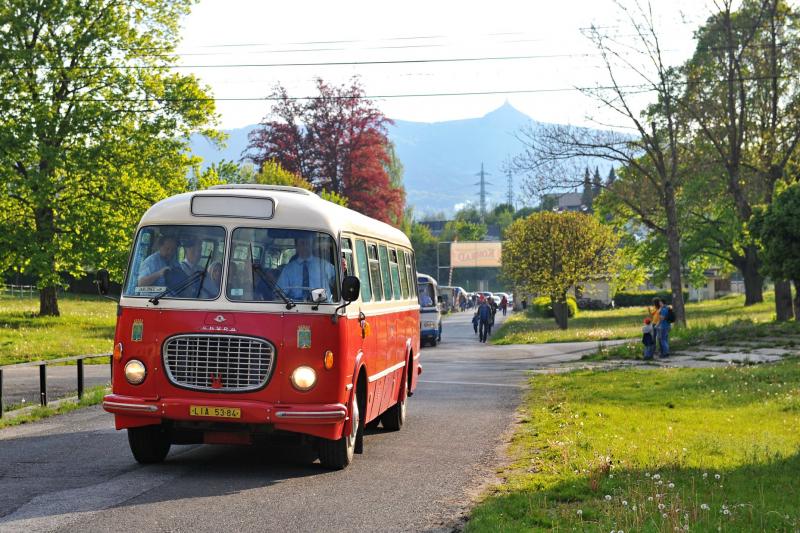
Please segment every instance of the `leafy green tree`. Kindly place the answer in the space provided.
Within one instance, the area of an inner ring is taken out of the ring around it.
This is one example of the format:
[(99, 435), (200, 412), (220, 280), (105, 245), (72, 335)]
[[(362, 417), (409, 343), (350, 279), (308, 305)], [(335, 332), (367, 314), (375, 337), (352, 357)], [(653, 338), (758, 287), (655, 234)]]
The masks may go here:
[(121, 273), (136, 220), (153, 202), (187, 189), (187, 170), (192, 161), (187, 154), (188, 135), (195, 130), (218, 140), (218, 134), (208, 128), (214, 117), (214, 103), (193, 76), (174, 72), (180, 19), (189, 13), (191, 0), (61, 1), (8, 0), (0, 3), (0, 184), (0, 206), (4, 212), (0, 220), (0, 263), (39, 280), (41, 315), (59, 315), (57, 291), (63, 273), (81, 275), (86, 269), (108, 266), (114, 275)]
[(486, 224), (470, 222), (464, 220), (456, 219), (447, 223), (440, 237), (440, 241), (480, 241), (486, 236), (487, 230)]
[(618, 274), (619, 262), (617, 256), (619, 239), (612, 229), (589, 215), (571, 212), (558, 213), (542, 212), (516, 221), (509, 227), (502, 254), (503, 275), (517, 287), (528, 293), (550, 296), (558, 325), (563, 329), (567, 329), (567, 292), (572, 288), (586, 282), (610, 278)]
[(794, 301), (794, 315), (796, 319), (800, 319), (800, 216), (800, 183), (794, 183), (778, 194), (772, 204), (762, 211), (758, 211), (751, 222), (751, 228), (754, 234), (760, 239), (762, 247), (762, 258), (764, 271), (775, 279), (785, 279), (790, 280), (794, 283), (796, 294)]
[(438, 241), (431, 233), (428, 227), (422, 224), (416, 223), (412, 223), (409, 237), (415, 252), (417, 271), (431, 275), (438, 279), (437, 264), (437, 251)]
[[(260, 171), (254, 176), (254, 183), (261, 184), (290, 186), (302, 188), (312, 192), (315, 188), (308, 181), (297, 175), (284, 169), (278, 162), (270, 160), (263, 163)], [(343, 206), (347, 206), (347, 198), (333, 191), (321, 190), (318, 193), (321, 198), (336, 204)]]

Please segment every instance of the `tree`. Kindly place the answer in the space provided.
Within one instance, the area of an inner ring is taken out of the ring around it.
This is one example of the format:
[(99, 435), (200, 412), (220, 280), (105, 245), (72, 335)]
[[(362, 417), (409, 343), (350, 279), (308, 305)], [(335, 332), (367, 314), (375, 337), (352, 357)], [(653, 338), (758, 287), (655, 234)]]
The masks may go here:
[(619, 240), (610, 227), (602, 224), (590, 215), (572, 212), (541, 212), (516, 221), (508, 228), (502, 254), (502, 271), (504, 276), (526, 292), (550, 296), (557, 322), (562, 329), (567, 329), (567, 293), (570, 289), (587, 282), (607, 279), (615, 275), (618, 262), (616, 257)]
[[(737, 10), (732, 0), (724, 0), (718, 3), (720, 8), (697, 33), (697, 50), (685, 66), (686, 91), (681, 103), (694, 131), (705, 144), (716, 171), (725, 177), (724, 189), (739, 224), (732, 258), (745, 280), (746, 306), (763, 301), (763, 279), (760, 273), (760, 253), (755, 241), (745, 227), (754, 212), (754, 205), (771, 203), (775, 184), (783, 180), (786, 167), (797, 154), (800, 141), (800, 85), (796, 76), (800, 63), (796, 50), (800, 43), (800, 30), (797, 26), (797, 13), (781, 0), (745, 0)], [(779, 293), (786, 285), (778, 283), (775, 291)], [(785, 299), (776, 295), (776, 304)]]
[(206, 128), (213, 119), (214, 104), (193, 76), (173, 72), (180, 19), (189, 12), (191, 0), (152, 0), (72, 2), (36, 2), (28, 0), (7, 0), (0, 5), (0, 184), (2, 263), (36, 278), (40, 293), (40, 315), (59, 315), (57, 291), (63, 273), (80, 275), (87, 269), (108, 266), (114, 275), (122, 271), (136, 219), (154, 202), (187, 188), (186, 173), (192, 160), (186, 155), (188, 133), (197, 131), (218, 140), (218, 134)]
[(367, 215), (399, 226), (402, 222), (404, 203), (404, 191), (398, 183), (398, 165), (386, 133), (386, 126), (391, 123), (366, 97), (358, 79), (353, 79), (350, 84), (337, 87), (316, 79), (318, 96), (303, 102), (291, 98), (283, 86), (277, 85), (272, 96), (277, 100), (260, 127), (251, 132), (245, 157), (261, 168), (270, 161), (275, 161), (285, 169), (307, 180), (316, 191), (330, 191), (346, 198), (350, 207)]
[(587, 209), (591, 209), (592, 207), (594, 196), (592, 185), (592, 180), (590, 172), (588, 167), (585, 168), (583, 182), (582, 187), (581, 204), (587, 208)]
[(431, 233), (428, 227), (422, 224), (416, 223), (412, 223), (409, 238), (415, 253), (417, 271), (432, 275), (438, 279), (437, 264), (437, 253), (438, 241)]
[(482, 223), (475, 223), (457, 219), (452, 221), (447, 222), (444, 229), (441, 234), (440, 241), (481, 241), (487, 235), (487, 226)]
[[(688, 147), (685, 143), (685, 125), (679, 120), (677, 102), (682, 86), (679, 72), (665, 64), (659, 39), (655, 27), (655, 16), (649, 5), (643, 6), (637, 3), (634, 12), (617, 3), (637, 38), (636, 45), (643, 53), (634, 55), (628, 53), (630, 44), (622, 45), (596, 27), (590, 27), (588, 35), (603, 59), (609, 85), (583, 91), (624, 121), (619, 127), (635, 131), (634, 135), (611, 130), (599, 130), (555, 125), (538, 128), (528, 127), (521, 131), (519, 137), (525, 146), (525, 151), (515, 159), (515, 168), (527, 176), (525, 185), (531, 195), (567, 188), (576, 188), (582, 184), (576, 180), (575, 167), (589, 159), (602, 159), (625, 169), (629, 183), (621, 186), (618, 178), (611, 187), (599, 182), (607, 193), (615, 196), (628, 212), (651, 231), (662, 234), (667, 244), (667, 261), (674, 310), (678, 321), (685, 324), (685, 310), (683, 295), (680, 218), (677, 201), (685, 176), (684, 160)], [(655, 101), (641, 113), (635, 110), (634, 101), (641, 96), (643, 87), (655, 95)], [(640, 83), (635, 85), (619, 83), (618, 76), (623, 72), (636, 76)], [(651, 193), (645, 198), (641, 190)]]
[[(794, 283), (796, 295), (794, 302), (794, 319), (800, 319), (800, 219), (798, 215), (800, 211), (800, 183), (794, 183), (777, 195), (772, 204), (762, 211), (757, 211), (751, 223), (751, 229), (760, 241), (762, 248), (762, 258), (764, 271), (775, 279), (785, 279), (790, 280)], [(787, 319), (791, 316), (786, 315), (777, 317), (781, 319)]]

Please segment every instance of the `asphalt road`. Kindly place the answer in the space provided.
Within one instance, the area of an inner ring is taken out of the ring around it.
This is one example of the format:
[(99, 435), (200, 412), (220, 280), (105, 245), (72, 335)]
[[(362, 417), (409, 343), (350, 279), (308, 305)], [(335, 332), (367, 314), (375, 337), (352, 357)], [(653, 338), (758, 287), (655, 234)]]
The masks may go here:
[(447, 318), (441, 345), (423, 350), (421, 358), (424, 370), (419, 387), (409, 402), (407, 423), (400, 432), (368, 431), (363, 453), (344, 471), (331, 472), (298, 459), (296, 450), (219, 446), (174, 446), (165, 464), (142, 467), (130, 455), (125, 433), (114, 431), (112, 416), (95, 407), (19, 427), (0, 430), (0, 531), (222, 531), (414, 531), (451, 530), (461, 522), (475, 488), (491, 474), (502, 441), (524, 389), (526, 371), (562, 361), (574, 360), (594, 344), (570, 344), (543, 346), (499, 347), (479, 344), (471, 328), (469, 312)]

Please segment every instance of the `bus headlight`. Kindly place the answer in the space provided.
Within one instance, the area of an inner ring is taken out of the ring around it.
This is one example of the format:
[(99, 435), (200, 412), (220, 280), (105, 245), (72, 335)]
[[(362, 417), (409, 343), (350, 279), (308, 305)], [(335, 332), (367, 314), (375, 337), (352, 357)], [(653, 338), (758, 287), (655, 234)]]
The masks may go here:
[(423, 322), (423, 328), (428, 329), (435, 329), (437, 326), (436, 322), (432, 321), (427, 321)]
[(298, 390), (303, 391), (307, 391), (314, 387), (317, 379), (316, 373), (313, 368), (306, 366), (300, 366), (295, 369), (291, 375), (291, 381), (293, 386)]
[(142, 383), (146, 376), (146, 370), (145, 366), (140, 360), (132, 359), (126, 363), (124, 370), (125, 378), (130, 384), (137, 385)]

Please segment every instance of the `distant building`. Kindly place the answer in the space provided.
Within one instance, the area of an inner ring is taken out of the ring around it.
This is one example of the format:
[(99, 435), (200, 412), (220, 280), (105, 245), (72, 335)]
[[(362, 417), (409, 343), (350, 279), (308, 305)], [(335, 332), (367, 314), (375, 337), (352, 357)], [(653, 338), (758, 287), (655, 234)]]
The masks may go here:
[(548, 210), (559, 211), (566, 211), (585, 212), (590, 208), (583, 204), (582, 194), (575, 192), (568, 192), (566, 193), (554, 193), (542, 195), (541, 206)]

